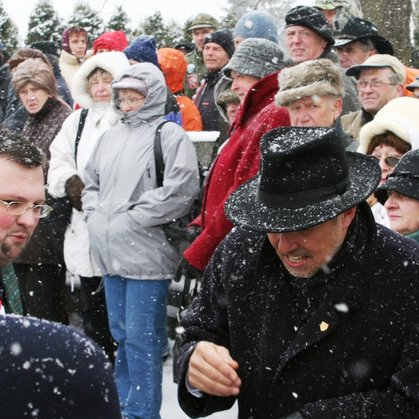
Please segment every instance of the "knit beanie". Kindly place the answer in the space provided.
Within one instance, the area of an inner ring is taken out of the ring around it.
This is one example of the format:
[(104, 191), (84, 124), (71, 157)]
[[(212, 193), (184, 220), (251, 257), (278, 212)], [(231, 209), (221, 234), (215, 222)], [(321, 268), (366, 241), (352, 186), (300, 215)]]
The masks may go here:
[(85, 35), (87, 41), (88, 39), (87, 31), (84, 28), (80, 27), (69, 27), (63, 31), (62, 36), (61, 43), (62, 49), (66, 51), (67, 53), (72, 54), (71, 51), (69, 44), (69, 39), (70, 35), (80, 33), (86, 34)]
[(276, 24), (271, 15), (262, 10), (257, 10), (248, 13), (241, 17), (234, 28), (233, 37), (240, 37), (244, 39), (253, 38), (260, 38), (267, 39), (278, 44), (278, 32)]
[(391, 100), (379, 110), (372, 121), (366, 124), (361, 128), (359, 136), (360, 141), (360, 145), (357, 151), (366, 154), (370, 143), (375, 136), (391, 132), (402, 140), (411, 145), (413, 150), (419, 148), (419, 99), (410, 97), (399, 97)]
[(58, 96), (57, 90), (57, 86), (55, 78), (53, 74), (51, 66), (38, 59), (33, 59), (31, 58), (24, 61), (17, 66), (12, 78), (12, 81), (16, 92), (19, 94), (19, 92), (26, 84), (31, 83), (48, 92), (48, 94), (54, 97)]
[(94, 41), (93, 45), (94, 55), (99, 51), (97, 50), (118, 51), (123, 51), (129, 44), (127, 37), (123, 31), (113, 31), (111, 32), (106, 32), (101, 35)]
[(44, 54), (48, 54), (56, 56), (59, 56), (57, 45), (54, 42), (50, 41), (37, 41), (39, 42), (35, 42), (30, 45), (30, 48), (37, 49), (44, 53)]
[(285, 18), (286, 23), (286, 27), (291, 26), (301, 26), (309, 28), (315, 32), (325, 40), (327, 41), (329, 47), (334, 44), (334, 39), (326, 18), (317, 8), (308, 6), (297, 6), (288, 11)]
[(343, 74), (341, 69), (329, 59), (318, 59), (314, 60), (310, 60), (282, 70), (278, 77), (280, 89), (274, 98), (278, 106), (287, 106), (291, 103), (304, 97), (332, 95), (342, 97), (344, 96), (344, 91)]
[(231, 59), (235, 49), (233, 37), (229, 30), (224, 29), (222, 30), (218, 30), (207, 35), (204, 41), (204, 45), (208, 43), (213, 43), (217, 44), (223, 48)]
[(148, 62), (153, 64), (159, 68), (158, 62), (156, 44), (155, 37), (146, 35), (142, 35), (138, 37), (123, 51), (129, 60), (133, 60), (137, 62)]
[(277, 44), (268, 40), (260, 38), (248, 38), (241, 43), (228, 63), (223, 69), (223, 72), (226, 77), (231, 77), (231, 71), (235, 71), (241, 74), (256, 77), (261, 79), (280, 70), (284, 67), (284, 54)]

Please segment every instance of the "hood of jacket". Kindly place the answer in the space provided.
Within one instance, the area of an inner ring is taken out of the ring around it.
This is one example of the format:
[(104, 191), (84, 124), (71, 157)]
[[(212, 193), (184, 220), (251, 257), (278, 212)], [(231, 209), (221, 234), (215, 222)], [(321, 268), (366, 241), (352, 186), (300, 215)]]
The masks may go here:
[(165, 107), (167, 96), (167, 86), (162, 72), (153, 64), (147, 62), (143, 62), (138, 64), (133, 65), (122, 71), (121, 75), (115, 80), (115, 83), (126, 77), (130, 77), (137, 78), (145, 83), (147, 90), (146, 98), (142, 107), (136, 112), (130, 113), (126, 115), (120, 110), (118, 103), (118, 89), (113, 88), (113, 105), (116, 112), (124, 117), (124, 123), (135, 126), (162, 116), (165, 114)]
[(183, 53), (180, 51), (173, 48), (160, 48), (158, 51), (158, 56), (159, 64), (164, 74), (167, 84), (169, 88), (173, 94), (183, 91), (184, 87), (184, 79), (186, 72), (188, 63)]
[(125, 55), (121, 52), (115, 51), (110, 52), (106, 52), (95, 55), (85, 61), (74, 75), (71, 89), (74, 101), (84, 108), (91, 108), (94, 104), (93, 100), (88, 87), (88, 77), (96, 68), (100, 68), (110, 73), (113, 79), (115, 79), (120, 75), (122, 71), (130, 66), (129, 62)]

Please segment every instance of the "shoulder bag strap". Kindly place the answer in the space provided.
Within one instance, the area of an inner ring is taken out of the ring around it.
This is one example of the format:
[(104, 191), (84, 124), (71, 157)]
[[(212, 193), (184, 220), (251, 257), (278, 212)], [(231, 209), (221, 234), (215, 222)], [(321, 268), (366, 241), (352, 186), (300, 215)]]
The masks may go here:
[(74, 154), (76, 166), (77, 166), (77, 158), (78, 148), (80, 140), (85, 123), (88, 112), (88, 109), (84, 108), (83, 108), (81, 112), (78, 127), (76, 136), (75, 141), (75, 150)]
[(154, 142), (154, 155), (156, 171), (156, 181), (157, 187), (161, 187), (163, 184), (164, 173), (165, 167), (161, 142), (161, 134), (162, 126), (167, 123), (172, 121), (164, 121), (157, 126)]

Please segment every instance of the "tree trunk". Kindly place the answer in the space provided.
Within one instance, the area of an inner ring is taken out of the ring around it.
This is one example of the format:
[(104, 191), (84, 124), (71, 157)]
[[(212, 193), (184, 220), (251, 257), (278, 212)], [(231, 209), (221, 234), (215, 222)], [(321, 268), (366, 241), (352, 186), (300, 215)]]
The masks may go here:
[(379, 30), (379, 33), (393, 44), (394, 51), (394, 55), (407, 65), (410, 65), (410, 22), (412, 10), (411, 0), (361, 0), (364, 18), (376, 24)]

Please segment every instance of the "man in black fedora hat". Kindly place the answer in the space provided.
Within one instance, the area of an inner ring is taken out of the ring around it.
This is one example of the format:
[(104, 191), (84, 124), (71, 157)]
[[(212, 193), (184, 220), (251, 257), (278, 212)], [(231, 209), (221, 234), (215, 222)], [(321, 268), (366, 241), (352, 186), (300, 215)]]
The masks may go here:
[(240, 418), (268, 419), (295, 418), (327, 418), (418, 417), (419, 401), (416, 390), (419, 383), (418, 288), (419, 247), (416, 243), (375, 224), (365, 200), (378, 184), (381, 170), (370, 157), (356, 153), (346, 152), (334, 129), (320, 128), (276, 128), (266, 134), (261, 140), (261, 166), (259, 175), (243, 185), (232, 194), (226, 205), (226, 214), (237, 226), (218, 247), (205, 272), (200, 293), (191, 306), (183, 322), (184, 340), (178, 365), (180, 374), (178, 397), (181, 406), (190, 417), (206, 416), (215, 411), (228, 409), (238, 399)]
[(393, 55), (394, 51), (391, 43), (385, 38), (378, 33), (378, 28), (370, 21), (356, 17), (350, 17), (343, 28), (338, 34), (335, 40), (335, 49), (338, 56), (341, 67), (346, 69), (353, 65), (361, 64), (370, 56), (374, 54), (386, 54)]

